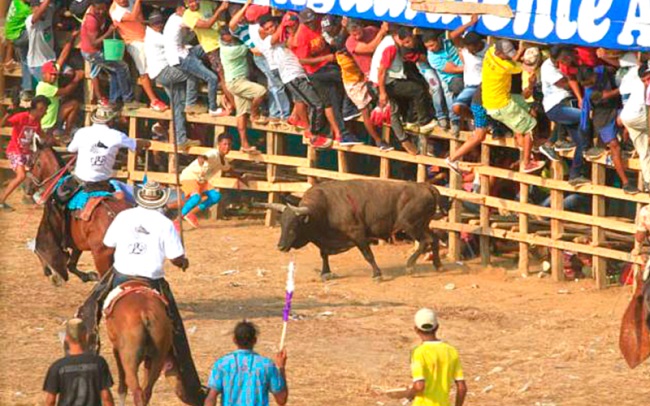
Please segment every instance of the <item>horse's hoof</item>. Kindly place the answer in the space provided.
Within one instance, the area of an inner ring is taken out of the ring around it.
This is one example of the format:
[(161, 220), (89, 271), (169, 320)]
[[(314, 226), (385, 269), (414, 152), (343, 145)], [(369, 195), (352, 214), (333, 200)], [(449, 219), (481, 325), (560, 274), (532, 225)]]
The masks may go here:
[(51, 282), (55, 287), (59, 287), (63, 285), (63, 280), (58, 273), (54, 272), (47, 278), (49, 278)]
[(381, 283), (383, 281), (383, 277), (380, 275), (376, 276), (372, 276), (374, 277), (372, 279), (374, 283)]
[(86, 280), (85, 278), (84, 282), (96, 282), (100, 280), (99, 274), (96, 272), (91, 272), (93, 271), (86, 273)]
[(321, 279), (324, 283), (325, 282), (335, 279), (339, 277), (335, 274), (330, 272), (329, 273), (321, 274)]

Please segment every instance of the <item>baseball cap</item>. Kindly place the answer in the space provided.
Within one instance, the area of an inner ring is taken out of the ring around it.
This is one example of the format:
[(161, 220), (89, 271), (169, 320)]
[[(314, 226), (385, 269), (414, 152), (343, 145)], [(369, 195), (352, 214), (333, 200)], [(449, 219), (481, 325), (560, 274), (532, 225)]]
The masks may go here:
[(55, 61), (49, 61), (44, 64), (43, 63), (41, 70), (43, 75), (44, 74), (58, 74), (58, 69), (56, 65)]
[(645, 76), (650, 74), (650, 61), (644, 61), (639, 67), (638, 73), (641, 78), (645, 77)]
[(316, 20), (317, 19), (317, 15), (316, 14), (312, 9), (308, 8), (304, 8), (298, 13), (299, 21), (304, 24), (312, 22)]
[(503, 40), (498, 40), (496, 43), (496, 50), (504, 54), (510, 58), (514, 58), (517, 52), (512, 42), (509, 40), (501, 39)]
[(415, 325), (420, 331), (427, 332), (431, 332), (435, 330), (438, 326), (438, 322), (437, 317), (435, 313), (432, 309), (426, 308), (422, 308), (416, 313), (414, 319)]
[(253, 5), (255, 4), (249, 6), (245, 13), (245, 19), (251, 23), (256, 23), (261, 16), (264, 15), (269, 14), (271, 10), (269, 6)]

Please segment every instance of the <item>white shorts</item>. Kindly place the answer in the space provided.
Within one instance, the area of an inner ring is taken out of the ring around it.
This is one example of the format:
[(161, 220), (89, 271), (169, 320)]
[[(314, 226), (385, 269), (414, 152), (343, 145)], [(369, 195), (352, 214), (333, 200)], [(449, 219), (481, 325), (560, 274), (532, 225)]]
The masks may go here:
[(133, 60), (140, 77), (146, 73), (146, 61), (144, 43), (139, 41), (137, 41), (126, 45), (126, 49), (131, 56)]

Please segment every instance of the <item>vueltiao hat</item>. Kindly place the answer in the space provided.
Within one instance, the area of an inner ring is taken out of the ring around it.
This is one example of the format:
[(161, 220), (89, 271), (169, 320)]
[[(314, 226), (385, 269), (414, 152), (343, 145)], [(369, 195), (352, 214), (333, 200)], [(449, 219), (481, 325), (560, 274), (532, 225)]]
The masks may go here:
[(135, 196), (136, 203), (140, 206), (149, 209), (157, 209), (163, 207), (169, 199), (169, 190), (158, 183), (154, 181), (148, 181), (145, 185), (136, 191)]

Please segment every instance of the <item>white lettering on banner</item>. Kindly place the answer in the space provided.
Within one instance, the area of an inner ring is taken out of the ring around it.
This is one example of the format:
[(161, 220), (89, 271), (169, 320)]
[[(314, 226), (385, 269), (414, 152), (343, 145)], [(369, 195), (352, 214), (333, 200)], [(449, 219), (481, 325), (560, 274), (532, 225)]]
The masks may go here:
[(372, 8), (374, 4), (374, 0), (340, 0), (339, 3), (343, 11), (349, 11), (356, 7), (356, 11), (359, 13), (364, 13), (368, 11)]
[[(498, 31), (504, 29), (511, 21), (511, 19), (489, 15), (483, 15), (482, 21), (486, 28), (491, 31)], [(484, 0), (483, 3), (487, 4), (509, 5), (509, 0)]]
[(570, 16), (572, 1), (570, 0), (564, 0), (559, 2), (558, 1), (557, 10), (556, 31), (558, 38), (562, 40), (566, 40), (572, 38), (576, 34), (578, 27), (576, 21), (571, 21)]
[[(608, 18), (604, 18), (611, 8), (613, 0), (581, 0), (578, 18), (578, 33), (582, 40), (589, 43), (595, 43), (603, 39), (607, 34), (611, 26), (611, 20)], [(600, 23), (595, 22), (602, 19)]]
[(517, 35), (524, 35), (529, 31), (530, 27), (531, 17), (533, 14), (533, 2), (536, 2), (536, 9), (535, 13), (536, 17), (534, 21), (534, 34), (537, 39), (543, 39), (552, 33), (554, 27), (554, 23), (551, 17), (552, 0), (519, 0), (517, 3), (517, 9), (513, 27), (513, 32)]
[(627, 17), (621, 33), (618, 37), (618, 42), (622, 45), (634, 45), (634, 37), (633, 32), (640, 32), (637, 41), (637, 45), (648, 47), (650, 46), (650, 0), (631, 0), (629, 6)]

